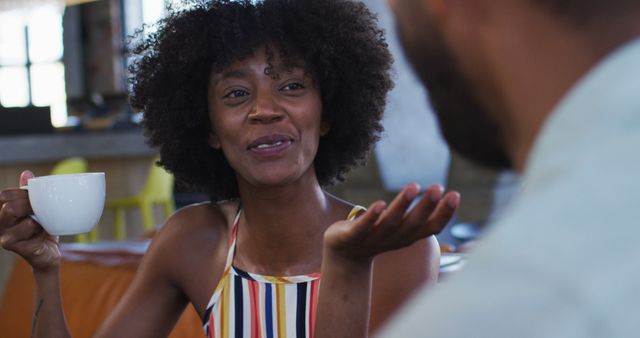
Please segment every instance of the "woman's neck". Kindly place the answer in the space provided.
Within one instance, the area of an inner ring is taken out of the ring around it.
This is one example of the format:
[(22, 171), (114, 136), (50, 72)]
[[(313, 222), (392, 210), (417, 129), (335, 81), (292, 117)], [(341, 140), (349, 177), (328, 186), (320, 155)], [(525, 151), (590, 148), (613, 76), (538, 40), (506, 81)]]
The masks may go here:
[(319, 271), (322, 254), (322, 242), (325, 229), (334, 222), (344, 217), (344, 210), (348, 208), (345, 203), (323, 192), (314, 174), (287, 185), (279, 187), (258, 188), (239, 182), (240, 193), (243, 212), (239, 221), (238, 236), (234, 264), (244, 270), (255, 273), (270, 275), (297, 275)]

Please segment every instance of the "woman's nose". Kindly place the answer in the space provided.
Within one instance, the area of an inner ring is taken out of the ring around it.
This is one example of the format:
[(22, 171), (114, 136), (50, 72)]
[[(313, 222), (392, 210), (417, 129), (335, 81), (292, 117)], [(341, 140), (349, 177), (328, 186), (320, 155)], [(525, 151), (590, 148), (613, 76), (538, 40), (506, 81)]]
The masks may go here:
[(271, 123), (279, 121), (285, 116), (281, 108), (270, 94), (262, 94), (264, 95), (259, 95), (256, 99), (249, 116), (250, 121), (256, 123)]

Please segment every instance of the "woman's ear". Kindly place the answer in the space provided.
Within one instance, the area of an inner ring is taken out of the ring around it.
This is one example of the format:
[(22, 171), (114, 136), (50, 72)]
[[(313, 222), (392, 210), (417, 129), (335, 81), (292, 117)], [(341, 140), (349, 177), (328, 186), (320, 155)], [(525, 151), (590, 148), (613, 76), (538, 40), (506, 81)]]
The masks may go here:
[(218, 150), (222, 147), (221, 146), (220, 142), (216, 134), (212, 132), (210, 132), (208, 138), (208, 142), (211, 147), (217, 150)]
[(323, 121), (321, 122), (320, 131), (320, 136), (324, 136), (328, 134), (331, 128), (331, 126), (329, 122)]

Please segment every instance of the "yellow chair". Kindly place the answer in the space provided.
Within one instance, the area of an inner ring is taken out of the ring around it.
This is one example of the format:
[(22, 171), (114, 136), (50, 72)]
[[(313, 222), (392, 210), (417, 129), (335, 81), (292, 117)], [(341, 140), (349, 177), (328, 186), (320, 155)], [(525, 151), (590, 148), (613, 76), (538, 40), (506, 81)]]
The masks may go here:
[[(87, 162), (84, 158), (76, 157), (71, 157), (60, 161), (54, 166), (50, 173), (52, 175), (72, 174), (81, 173), (87, 172), (88, 168)], [(76, 235), (76, 241), (85, 243), (91, 241), (95, 241), (97, 238), (97, 230), (94, 229), (90, 234), (82, 234)]]
[(50, 173), (51, 175), (72, 174), (79, 173), (83, 173), (87, 171), (88, 167), (87, 161), (85, 159), (78, 157), (73, 157), (62, 160), (56, 164)]
[(130, 208), (138, 208), (141, 214), (144, 229), (148, 231), (155, 228), (153, 217), (153, 205), (160, 204), (163, 208), (165, 217), (169, 217), (175, 210), (175, 206), (173, 198), (173, 193), (174, 179), (173, 175), (167, 172), (162, 168), (156, 165), (157, 158), (153, 159), (146, 183), (141, 192), (134, 196), (120, 198), (107, 201), (106, 207), (115, 211), (115, 236), (117, 240), (124, 240), (126, 237), (126, 230), (125, 209)]

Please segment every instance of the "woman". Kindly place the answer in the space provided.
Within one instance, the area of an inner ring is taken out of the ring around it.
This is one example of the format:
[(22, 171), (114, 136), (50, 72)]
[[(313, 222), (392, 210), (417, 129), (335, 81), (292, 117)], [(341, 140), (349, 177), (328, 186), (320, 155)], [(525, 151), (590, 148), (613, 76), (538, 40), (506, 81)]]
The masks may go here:
[[(361, 3), (335, 0), (268, 0), (254, 4), (250, 1), (198, 1), (187, 9), (174, 11), (160, 22), (158, 32), (147, 37), (135, 50), (132, 104), (145, 112), (144, 126), (151, 144), (160, 148), (161, 162), (180, 181), (207, 192), (213, 201), (188, 207), (176, 212), (155, 236), (128, 292), (98, 331), (98, 337), (157, 337), (167, 335), (187, 304), (191, 303), (202, 318), (207, 337), (312, 337), (315, 325), (316, 304), (327, 309), (334, 305), (325, 279), (322, 292), (318, 292), (320, 271), (332, 274), (331, 263), (344, 255), (355, 257), (402, 247), (442, 229), (458, 204), (458, 195), (443, 196), (442, 187), (430, 187), (425, 198), (404, 217), (405, 211), (420, 189), (415, 185), (407, 186), (384, 212), (385, 204), (378, 201), (366, 212), (325, 192), (321, 187), (341, 179), (350, 168), (363, 161), (382, 128), (379, 123), (388, 90), (393, 86), (388, 73), (392, 59), (373, 15)], [(60, 255), (56, 242), (28, 217), (30, 210), (25, 192), (11, 189), (1, 193), (0, 231), (3, 246), (23, 256), (34, 268), (38, 301), (34, 322), (35, 336), (69, 335), (61, 308), (58, 281)], [(377, 260), (371, 326), (375, 329), (419, 284), (436, 281), (439, 255), (436, 240), (430, 238)], [(428, 226), (434, 228), (407, 241), (384, 247), (374, 240), (364, 240), (374, 223), (382, 228)], [(326, 236), (331, 246), (322, 246), (326, 230), (335, 223)], [(358, 286), (368, 295), (369, 286)]]

